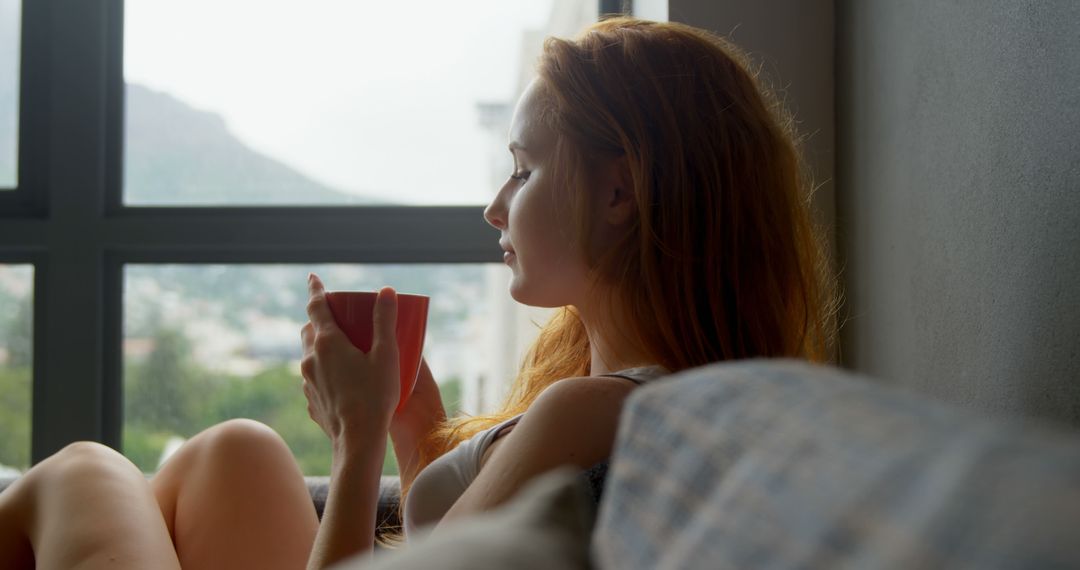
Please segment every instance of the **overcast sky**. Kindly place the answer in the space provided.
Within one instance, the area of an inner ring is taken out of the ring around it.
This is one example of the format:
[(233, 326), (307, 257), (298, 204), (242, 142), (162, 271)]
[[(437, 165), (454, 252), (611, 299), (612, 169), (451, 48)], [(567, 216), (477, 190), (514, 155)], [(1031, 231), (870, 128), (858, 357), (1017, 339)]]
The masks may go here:
[(478, 124), (475, 107), (477, 101), (507, 101), (513, 96), (523, 29), (543, 29), (552, 0), (385, 1), (333, 0), (284, 1), (280, 0), (126, 0), (125, 5), (125, 79), (166, 92), (195, 107), (222, 115), (232, 132), (245, 143), (330, 186), (344, 191), (387, 196), (413, 203), (442, 204), (486, 203), (494, 192), (488, 172), (489, 144)]

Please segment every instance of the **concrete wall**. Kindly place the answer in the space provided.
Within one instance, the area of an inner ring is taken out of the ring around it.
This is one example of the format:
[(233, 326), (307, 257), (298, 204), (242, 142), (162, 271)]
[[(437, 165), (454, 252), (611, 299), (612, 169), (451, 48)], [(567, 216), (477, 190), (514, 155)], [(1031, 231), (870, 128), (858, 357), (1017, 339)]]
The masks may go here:
[[(817, 221), (826, 229), (832, 229), (834, 212), (834, 29), (833, 0), (667, 0), (667, 19), (710, 30), (728, 39), (750, 54), (766, 80), (776, 90), (796, 119), (799, 131), (805, 138), (801, 149), (814, 175), (816, 189), (813, 201)], [(645, 11), (638, 12), (639, 0), (634, 0), (635, 14), (644, 17), (663, 10), (654, 6), (663, 0), (648, 0), (641, 3)]]
[(848, 298), (843, 360), (850, 367), (981, 411), (1002, 415), (1034, 415), (1080, 425), (1080, 34), (1080, 1), (969, 0), (909, 2), (889, 0), (841, 0), (837, 2), (837, 229)]

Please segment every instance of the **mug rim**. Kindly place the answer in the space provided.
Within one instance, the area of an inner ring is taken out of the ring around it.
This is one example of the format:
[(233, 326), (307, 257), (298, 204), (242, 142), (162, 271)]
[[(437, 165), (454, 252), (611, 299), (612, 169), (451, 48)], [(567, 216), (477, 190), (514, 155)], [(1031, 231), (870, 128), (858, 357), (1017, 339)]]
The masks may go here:
[[(360, 295), (377, 295), (379, 291), (368, 291), (346, 290), (325, 291), (326, 295), (333, 294)], [(404, 293), (398, 292), (395, 294), (399, 297), (409, 297), (430, 299), (430, 296), (421, 294), (411, 293)]]

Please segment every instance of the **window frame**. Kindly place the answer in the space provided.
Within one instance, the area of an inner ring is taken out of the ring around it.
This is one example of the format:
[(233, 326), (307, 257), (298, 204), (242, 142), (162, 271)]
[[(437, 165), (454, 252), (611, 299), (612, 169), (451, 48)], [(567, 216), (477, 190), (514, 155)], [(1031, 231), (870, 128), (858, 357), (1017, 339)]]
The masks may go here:
[[(498, 232), (483, 222), (483, 206), (257, 206), (191, 207), (125, 206), (122, 200), (124, 151), (123, 1), (63, 2), (56, 0), (22, 1), (19, 128), (19, 181), (17, 189), (0, 194), (0, 263), (31, 263), (34, 267), (34, 337), (31, 458), (35, 464), (74, 440), (99, 441), (120, 451), (123, 420), (123, 269), (127, 263), (501, 263)], [(629, 10), (629, 2), (600, 0), (600, 14)]]

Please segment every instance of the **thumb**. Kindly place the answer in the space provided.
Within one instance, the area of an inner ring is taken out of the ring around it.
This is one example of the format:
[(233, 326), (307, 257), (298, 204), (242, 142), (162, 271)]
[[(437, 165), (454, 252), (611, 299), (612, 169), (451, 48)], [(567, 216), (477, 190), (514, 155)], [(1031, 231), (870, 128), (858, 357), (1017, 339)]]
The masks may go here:
[(373, 328), (374, 332), (373, 349), (378, 346), (391, 347), (396, 348), (397, 300), (396, 291), (390, 287), (383, 287), (378, 293), (373, 316), (374, 321)]

